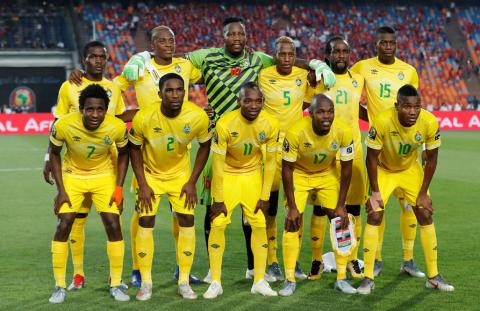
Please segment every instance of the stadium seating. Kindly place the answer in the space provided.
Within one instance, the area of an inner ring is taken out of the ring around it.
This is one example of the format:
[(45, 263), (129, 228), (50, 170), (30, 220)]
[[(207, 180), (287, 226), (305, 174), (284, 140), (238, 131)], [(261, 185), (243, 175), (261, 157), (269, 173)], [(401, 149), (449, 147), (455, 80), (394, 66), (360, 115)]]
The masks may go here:
[[(391, 25), (398, 30), (397, 56), (411, 64), (418, 70), (420, 78), (420, 89), (425, 105), (429, 103), (437, 110), (442, 102), (453, 103), (460, 102), (462, 106), (466, 106), (468, 93), (459, 64), (459, 51), (454, 50), (448, 42), (443, 27), (446, 19), (438, 7), (414, 5), (406, 7), (361, 4), (353, 6), (343, 6), (339, 3), (330, 5), (321, 4), (309, 5), (290, 4), (286, 5), (222, 5), (211, 3), (147, 5), (141, 2), (135, 8), (113, 3), (102, 2), (93, 4), (82, 4), (80, 14), (83, 21), (94, 22), (98, 39), (108, 44), (112, 61), (108, 71), (111, 76), (121, 73), (122, 67), (135, 50), (132, 31), (129, 26), (135, 16), (141, 16), (142, 26), (149, 29), (161, 24), (169, 25), (176, 32), (177, 52), (184, 52), (207, 46), (220, 46), (222, 41), (222, 30), (221, 23), (225, 16), (241, 16), (245, 19), (249, 36), (248, 43), (252, 48), (272, 53), (275, 38), (284, 33), (296, 39), (299, 57), (323, 59), (324, 44), (330, 35), (343, 34), (349, 41), (353, 49), (352, 61), (374, 56), (375, 30), (381, 25)], [(479, 16), (478, 9), (470, 11), (465, 15), (469, 22), (476, 30), (475, 37), (470, 38), (469, 46), (477, 50), (476, 60), (478, 61), (480, 34), (478, 30)], [(128, 93), (127, 100), (132, 105), (133, 95)]]
[(476, 6), (463, 9), (458, 12), (458, 17), (459, 24), (463, 32), (467, 39), (467, 45), (474, 65), (476, 66), (477, 70), (480, 65), (480, 7)]

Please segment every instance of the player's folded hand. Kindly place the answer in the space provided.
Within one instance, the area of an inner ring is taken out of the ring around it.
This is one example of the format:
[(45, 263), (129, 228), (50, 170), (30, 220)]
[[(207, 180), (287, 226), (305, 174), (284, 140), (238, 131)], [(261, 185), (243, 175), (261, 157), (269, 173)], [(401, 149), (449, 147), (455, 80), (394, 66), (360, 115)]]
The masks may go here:
[(226, 218), (228, 212), (224, 203), (225, 202), (214, 202), (211, 207), (210, 210), (210, 220), (211, 222), (222, 213), (225, 215)]
[(254, 214), (255, 214), (260, 210), (262, 211), (265, 217), (267, 217), (268, 216), (269, 202), (270, 201), (258, 200), (255, 210), (254, 209)]
[(335, 75), (330, 68), (325, 62), (316, 59), (312, 59), (309, 63), (309, 67), (313, 70), (315, 71), (316, 80), (318, 81), (322, 81), (324, 85), (326, 88), (330, 88), (334, 86), (336, 82), (336, 78)]
[(302, 219), (301, 215), (296, 207), (288, 207), (287, 205), (287, 215), (285, 221), (285, 228), (287, 232), (295, 232), (299, 230), (301, 225)]
[(138, 55), (133, 55), (130, 59), (125, 66), (123, 71), (122, 74), (129, 82), (133, 82), (137, 81), (139, 77), (143, 77), (144, 76), (145, 64), (145, 60), (142, 56)]
[(197, 203), (197, 195), (195, 183), (189, 182), (187, 182), (182, 188), (180, 195), (180, 199), (182, 199), (184, 194), (186, 196), (185, 201), (184, 207), (188, 209), (194, 209)]
[(124, 207), (122, 206), (123, 200), (123, 188), (120, 186), (116, 186), (111, 198), (109, 205), (111, 207), (114, 201), (120, 212), (122, 210), (120, 209)]
[(145, 186), (140, 186), (138, 191), (137, 206), (138, 206), (140, 207), (140, 211), (145, 211), (146, 213), (151, 212), (153, 211), (153, 207), (152, 202), (156, 201), (155, 200), (155, 195), (152, 189), (147, 185)]
[(334, 211), (334, 217), (340, 217), (341, 219), (341, 227), (344, 229), (348, 227), (349, 223), (349, 219), (347, 211), (345, 207), (346, 206), (337, 206), (335, 210)]
[(427, 193), (420, 193), (417, 198), (416, 205), (419, 208), (423, 208), (429, 212), (431, 214), (433, 214), (432, 200), (431, 199), (428, 195)]
[(82, 70), (75, 68), (70, 73), (68, 80), (71, 84), (76, 84), (74, 85), (80, 86), (82, 83), (82, 78), (85, 74)]
[(63, 204), (68, 204), (69, 207), (72, 208), (72, 205), (70, 201), (69, 197), (66, 192), (63, 191), (58, 193), (54, 200), (54, 211), (55, 215), (58, 215), (59, 210)]
[(366, 210), (368, 214), (370, 214), (377, 211), (377, 209), (384, 209), (384, 205), (380, 192), (372, 192), (372, 194), (369, 198), (367, 202), (367, 208)]

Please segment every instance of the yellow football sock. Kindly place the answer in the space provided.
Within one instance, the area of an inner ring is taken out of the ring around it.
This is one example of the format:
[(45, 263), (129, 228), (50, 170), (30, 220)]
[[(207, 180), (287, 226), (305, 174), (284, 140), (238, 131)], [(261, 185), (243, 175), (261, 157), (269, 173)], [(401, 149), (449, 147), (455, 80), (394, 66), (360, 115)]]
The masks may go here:
[(154, 247), (153, 228), (145, 228), (141, 226), (138, 226), (138, 231), (136, 239), (136, 247), (138, 259), (138, 265), (141, 275), (142, 283), (152, 284), (152, 279), (151, 274), (153, 258), (154, 251)]
[(270, 265), (276, 262), (278, 263), (277, 252), (277, 229), (276, 216), (267, 216), (266, 219), (267, 226), (266, 233), (267, 231), (268, 247), (268, 264)]
[(84, 230), (87, 219), (86, 217), (84, 218), (75, 218), (71, 231), (69, 239), (70, 241), (70, 248), (72, 257), (72, 261), (74, 270), (74, 275), (78, 274), (84, 276), (85, 274), (83, 269), (84, 263), (84, 250), (85, 232)]
[(266, 231), (264, 227), (253, 227), (252, 225), (251, 247), (254, 258), (254, 284), (263, 279), (265, 274), (267, 256), (268, 248), (267, 236)]
[(136, 240), (139, 224), (139, 213), (135, 211), (134, 211), (132, 215), (130, 230), (131, 251), (132, 255), (132, 270), (139, 270), (138, 261), (138, 257), (136, 249)]
[(179, 227), (178, 242), (178, 246), (177, 253), (179, 269), (179, 275), (178, 284), (185, 283), (183, 282), (189, 283), (189, 276), (192, 265), (195, 252), (195, 227), (193, 226), (191, 227)]
[(385, 217), (383, 217), (380, 226), (378, 226), (378, 242), (375, 255), (375, 259), (378, 261), (382, 261), (382, 250), (384, 237), (385, 225)]
[(337, 280), (340, 280), (348, 278), (347, 277), (346, 272), (346, 268), (349, 258), (349, 256), (343, 256), (335, 252), (335, 259), (337, 270)]
[(350, 255), (348, 260), (350, 261), (359, 259), (358, 258), (358, 250), (360, 245), (362, 226), (362, 219), (361, 215), (357, 216), (354, 216), (355, 220), (354, 232), (357, 244)]
[(324, 239), (325, 233), (327, 226), (327, 216), (317, 216), (313, 214), (311, 218), (311, 225), (310, 230), (312, 253), (312, 261), (322, 261), (322, 256), (324, 243)]
[(66, 288), (65, 275), (66, 277), (66, 267), (68, 256), (68, 242), (52, 241), (51, 245), (52, 261), (53, 270), (55, 281), (57, 287)]
[(413, 259), (413, 254), (414, 244), (416, 236), (416, 232), (417, 222), (416, 217), (413, 211), (406, 211), (402, 203), (401, 209), (400, 226), (402, 236), (403, 260), (406, 261)]
[(283, 235), (282, 244), (282, 252), (284, 260), (285, 274), (286, 279), (289, 281), (295, 282), (295, 267), (298, 256), (299, 248), (300, 248), (299, 243), (300, 241), (299, 236), (299, 232), (288, 232), (284, 231)]
[(379, 226), (374, 226), (367, 223), (365, 227), (364, 234), (364, 239), (363, 243), (364, 249), (363, 248), (364, 260), (364, 275), (369, 278), (373, 280), (374, 278), (374, 266), (375, 256), (379, 238), (379, 234), (380, 228)]
[(175, 214), (172, 214), (172, 220), (171, 227), (173, 238), (174, 238), (175, 246), (176, 261), (177, 265), (179, 264), (178, 247), (179, 232), (180, 228), (178, 223), (178, 219), (176, 218)]
[(210, 231), (208, 250), (210, 263), (211, 277), (212, 281), (216, 281), (221, 284), (221, 277), (222, 263), (223, 255), (225, 247), (225, 226), (221, 226), (219, 227), (212, 227)]
[(427, 275), (429, 279), (438, 275), (437, 258), (437, 241), (435, 228), (434, 224), (430, 224), (432, 225), (420, 226), (420, 238), (422, 247), (424, 254), (427, 270)]
[(112, 287), (121, 285), (121, 281), (123, 269), (123, 262), (125, 249), (125, 245), (124, 240), (116, 241), (112, 242), (107, 240), (107, 253), (109, 258), (110, 268), (110, 286)]

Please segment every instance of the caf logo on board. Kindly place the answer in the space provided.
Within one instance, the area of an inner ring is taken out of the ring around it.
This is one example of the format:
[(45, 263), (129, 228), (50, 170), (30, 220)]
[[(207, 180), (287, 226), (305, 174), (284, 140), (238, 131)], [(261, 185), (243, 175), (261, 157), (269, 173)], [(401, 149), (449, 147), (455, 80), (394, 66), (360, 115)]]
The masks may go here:
[(11, 109), (17, 112), (31, 112), (35, 111), (36, 99), (35, 93), (29, 87), (21, 86), (16, 88), (10, 93), (9, 100), (9, 105)]

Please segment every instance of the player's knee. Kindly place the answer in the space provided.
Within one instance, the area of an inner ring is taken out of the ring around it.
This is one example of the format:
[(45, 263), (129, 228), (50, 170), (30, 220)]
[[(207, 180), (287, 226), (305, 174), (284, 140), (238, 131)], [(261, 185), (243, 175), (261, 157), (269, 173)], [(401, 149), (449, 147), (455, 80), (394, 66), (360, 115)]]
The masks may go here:
[(430, 212), (423, 208), (415, 208), (414, 211), (417, 218), (418, 223), (422, 226), (429, 225), (433, 223), (433, 220), (432, 215)]
[(88, 215), (88, 213), (77, 213), (76, 216), (76, 218), (86, 218)]
[(56, 231), (54, 240), (59, 241), (67, 241), (74, 221), (74, 217), (64, 217), (60, 216)]
[(383, 213), (379, 212), (374, 212), (370, 214), (369, 214), (367, 218), (367, 223), (374, 226), (380, 226), (383, 218)]
[(324, 216), (326, 215), (322, 207), (317, 205), (313, 206), (313, 214), (316, 216)]
[(139, 225), (144, 228), (153, 228), (155, 224), (155, 217), (153, 216), (144, 216), (139, 218)]
[(176, 213), (176, 218), (177, 216), (179, 226), (182, 227), (193, 227), (194, 225), (194, 216), (189, 214), (186, 214)]
[(347, 212), (353, 215), (354, 216), (360, 216), (360, 205), (346, 205)]

